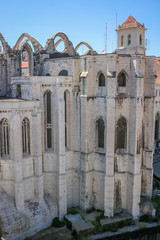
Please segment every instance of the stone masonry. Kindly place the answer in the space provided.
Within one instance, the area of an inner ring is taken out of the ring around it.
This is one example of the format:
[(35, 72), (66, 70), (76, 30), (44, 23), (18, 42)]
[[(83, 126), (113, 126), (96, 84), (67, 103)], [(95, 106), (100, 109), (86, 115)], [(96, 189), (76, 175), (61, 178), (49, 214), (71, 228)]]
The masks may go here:
[[(90, 208), (103, 209), (106, 216), (112, 217), (117, 213), (125, 211), (135, 217), (139, 216), (139, 205), (141, 197), (150, 198), (152, 193), (154, 129), (155, 113), (155, 87), (154, 58), (145, 56), (145, 27), (136, 21), (133, 17), (129, 17), (117, 30), (117, 48), (112, 54), (98, 54), (85, 42), (81, 42), (74, 48), (72, 43), (64, 33), (58, 33), (48, 40), (44, 48), (36, 40), (26, 33), (22, 34), (13, 48), (11, 48), (0, 33), (0, 39), (2, 46), (0, 54), (0, 182), (0, 198), (2, 202), (0, 214), (2, 224), (0, 228), (5, 229), (7, 239), (22, 239), (50, 225), (53, 218), (57, 215), (61, 220), (67, 212), (67, 208), (79, 207), (83, 210)], [(77, 51), (81, 45), (88, 46), (88, 51), (80, 57)], [(60, 53), (56, 49), (63, 40), (65, 49)], [(23, 72), (22, 61), (28, 69)], [(20, 218), (22, 225), (19, 229), (18, 222)]]

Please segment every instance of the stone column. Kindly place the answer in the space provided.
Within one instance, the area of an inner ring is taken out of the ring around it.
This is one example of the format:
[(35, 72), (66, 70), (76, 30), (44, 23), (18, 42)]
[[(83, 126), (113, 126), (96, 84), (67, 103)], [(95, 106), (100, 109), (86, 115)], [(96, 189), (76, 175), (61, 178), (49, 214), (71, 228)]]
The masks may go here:
[(65, 162), (65, 128), (64, 109), (64, 91), (63, 87), (58, 84), (57, 83), (56, 90), (56, 113), (57, 117), (56, 130), (57, 135), (56, 137), (57, 149), (56, 147), (57, 159), (57, 197), (59, 213), (59, 218), (62, 219), (63, 217), (67, 212), (67, 192), (66, 181)]
[(106, 154), (106, 166), (105, 170), (104, 189), (104, 212), (105, 216), (112, 217), (114, 216), (114, 154), (115, 148), (114, 150), (115, 142), (115, 78), (108, 77), (108, 85), (106, 101), (106, 124), (105, 128), (106, 138), (106, 150), (105, 148)]
[(43, 184), (42, 165), (42, 134), (41, 129), (44, 129), (42, 128), (41, 127), (41, 111), (37, 109), (36, 108), (32, 115), (32, 127), (31, 125), (32, 133), (32, 148), (33, 152), (34, 170), (34, 190), (35, 198), (40, 202), (43, 198)]
[(10, 123), (9, 127), (10, 131), (9, 130), (10, 136), (9, 140), (10, 148), (10, 156), (13, 161), (14, 166), (15, 180), (14, 178), (15, 194), (15, 200), (16, 208), (19, 209), (23, 210), (24, 208), (24, 194), (22, 168), (23, 167), (22, 162), (22, 129), (21, 125), (22, 125), (19, 114), (17, 110), (14, 110), (12, 113), (11, 120), (10, 118)]

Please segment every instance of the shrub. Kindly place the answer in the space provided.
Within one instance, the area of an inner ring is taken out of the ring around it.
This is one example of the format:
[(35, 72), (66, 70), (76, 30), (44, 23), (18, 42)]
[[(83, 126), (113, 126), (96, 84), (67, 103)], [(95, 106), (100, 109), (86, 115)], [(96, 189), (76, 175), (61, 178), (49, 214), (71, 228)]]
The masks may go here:
[(152, 215), (145, 214), (145, 215), (139, 217), (139, 221), (142, 222), (148, 222), (149, 223), (156, 222), (159, 220), (155, 217), (152, 217)]
[(109, 231), (113, 232), (117, 232), (118, 230), (116, 226), (114, 225), (110, 225), (109, 227)]
[(77, 210), (73, 208), (74, 209), (70, 209), (68, 212), (68, 214), (70, 214), (74, 215), (78, 213), (78, 211)]
[(52, 222), (51, 226), (56, 227), (63, 227), (64, 226), (64, 222), (61, 221), (57, 218), (59, 217), (55, 217), (52, 221)]

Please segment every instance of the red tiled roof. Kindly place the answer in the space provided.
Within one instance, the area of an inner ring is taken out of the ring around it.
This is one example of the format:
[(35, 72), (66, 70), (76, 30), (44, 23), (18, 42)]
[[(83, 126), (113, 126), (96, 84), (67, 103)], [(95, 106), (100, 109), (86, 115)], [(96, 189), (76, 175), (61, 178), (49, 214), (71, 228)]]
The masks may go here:
[(28, 68), (28, 62), (22, 61), (21, 64), (21, 68)]
[(127, 19), (122, 25), (118, 26), (118, 29), (122, 29), (131, 28), (139, 27), (144, 28), (144, 23), (143, 25), (136, 21), (133, 17), (133, 16), (130, 15)]

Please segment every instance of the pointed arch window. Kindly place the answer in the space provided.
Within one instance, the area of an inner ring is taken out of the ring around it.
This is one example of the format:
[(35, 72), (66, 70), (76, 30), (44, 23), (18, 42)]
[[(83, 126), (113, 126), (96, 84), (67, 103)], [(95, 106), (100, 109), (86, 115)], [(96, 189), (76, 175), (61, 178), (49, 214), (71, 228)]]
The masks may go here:
[(132, 44), (131, 43), (131, 35), (129, 33), (128, 38), (128, 45)]
[(103, 73), (102, 72), (99, 76), (99, 86), (105, 86), (105, 77)]
[(0, 127), (1, 132), (0, 136), (1, 146), (1, 157), (9, 155), (9, 133), (8, 120), (4, 118), (3, 120), (2, 118), (1, 125), (1, 129)]
[(126, 74), (123, 72), (121, 72), (118, 76), (118, 83), (119, 87), (125, 87), (126, 85)]
[(22, 139), (23, 153), (26, 154), (30, 154), (30, 123), (28, 119), (29, 118), (24, 118), (22, 122)]
[(127, 145), (127, 122), (125, 118), (123, 117), (122, 117), (118, 120), (116, 130), (116, 150), (119, 149), (126, 149)]
[(47, 149), (51, 149), (52, 147), (52, 143), (53, 145), (52, 140), (52, 95), (50, 91), (46, 91), (44, 95), (44, 111), (45, 127), (45, 148)]
[(97, 140), (98, 148), (104, 148), (104, 133), (105, 127), (104, 122), (101, 118), (99, 119), (98, 119), (96, 123), (97, 129)]

